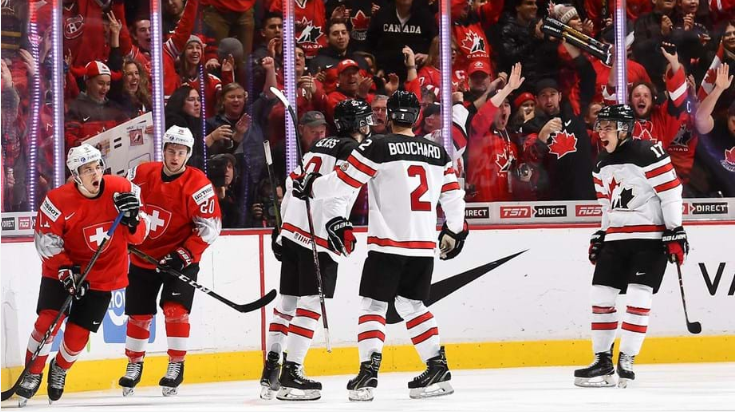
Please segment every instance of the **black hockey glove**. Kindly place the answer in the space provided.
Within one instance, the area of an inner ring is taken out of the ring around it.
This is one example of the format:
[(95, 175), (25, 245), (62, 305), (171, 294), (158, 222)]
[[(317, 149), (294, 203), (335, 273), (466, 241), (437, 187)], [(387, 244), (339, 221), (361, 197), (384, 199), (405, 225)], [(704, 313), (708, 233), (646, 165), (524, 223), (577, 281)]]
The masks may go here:
[(271, 245), (272, 251), (275, 257), (278, 261), (282, 261), (283, 246), (278, 241), (278, 237), (280, 233), (278, 228), (274, 227), (271, 236)]
[(449, 230), (446, 223), (444, 224), (439, 236), (440, 258), (442, 260), (447, 260), (452, 259), (460, 253), (464, 245), (465, 240), (469, 233), (467, 222), (464, 222), (462, 231), (456, 234)]
[(169, 269), (176, 271), (180, 273), (187, 267), (193, 263), (193, 258), (191, 254), (187, 249), (183, 247), (179, 247), (174, 251), (165, 256), (164, 258), (159, 261), (160, 268), (156, 269), (159, 271)]
[(64, 288), (72, 296), (77, 300), (81, 299), (89, 289), (89, 282), (85, 281), (80, 284), (76, 284), (81, 275), (81, 269), (79, 265), (74, 265), (72, 266), (61, 266), (58, 271), (58, 277)]
[(130, 192), (117, 192), (113, 194), (113, 199), (117, 210), (124, 213), (121, 223), (129, 228), (130, 234), (135, 233), (137, 227), (140, 222), (139, 217), (140, 202), (134, 193)]
[(312, 186), (315, 180), (322, 175), (318, 173), (307, 173), (306, 175), (302, 175), (297, 178), (293, 180), (293, 189), (292, 193), (294, 197), (299, 198), (297, 199), (305, 200), (312, 195)]
[(668, 259), (671, 263), (677, 263), (681, 265), (684, 261), (686, 256), (689, 252), (689, 243), (687, 239), (687, 235), (682, 226), (675, 227), (677, 228), (665, 230), (663, 234), (662, 240)]
[(602, 230), (598, 230), (590, 237), (589, 254), (589, 261), (595, 265), (602, 250), (604, 246), (604, 241), (606, 232)]
[(338, 253), (344, 256), (349, 256), (353, 251), (355, 247), (356, 241), (353, 231), (352, 223), (348, 220), (342, 217), (336, 217), (327, 222), (326, 227), (328, 238), (329, 249)]

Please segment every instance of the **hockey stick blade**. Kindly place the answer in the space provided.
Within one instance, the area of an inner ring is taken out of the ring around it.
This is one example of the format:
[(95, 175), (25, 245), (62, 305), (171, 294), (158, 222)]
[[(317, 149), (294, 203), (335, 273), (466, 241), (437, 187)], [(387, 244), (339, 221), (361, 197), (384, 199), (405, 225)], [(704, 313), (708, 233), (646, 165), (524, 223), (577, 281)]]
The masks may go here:
[(240, 305), (236, 305), (236, 309), (240, 312), (245, 313), (257, 310), (269, 304), (275, 299), (277, 295), (277, 290), (273, 289), (262, 297), (252, 302), (245, 304)]
[(685, 298), (683, 281), (681, 269), (681, 266), (679, 262), (675, 262), (677, 270), (680, 290), (681, 294), (686, 323), (688, 331), (692, 334), (698, 334), (702, 332), (702, 326), (700, 322), (693, 322), (689, 321), (689, 320)]
[(282, 103), (287, 109), (291, 107), (289, 102), (285, 95), (284, 95), (282, 91), (275, 87), (271, 86), (270, 90)]

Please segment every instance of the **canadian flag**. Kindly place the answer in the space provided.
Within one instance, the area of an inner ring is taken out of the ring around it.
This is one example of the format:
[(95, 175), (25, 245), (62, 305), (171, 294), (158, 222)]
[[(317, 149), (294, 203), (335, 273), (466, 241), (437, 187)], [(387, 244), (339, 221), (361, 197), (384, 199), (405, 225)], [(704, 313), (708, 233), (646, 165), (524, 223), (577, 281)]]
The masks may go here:
[(717, 74), (717, 69), (722, 65), (724, 53), (725, 53), (723, 44), (721, 43), (713, 60), (706, 74), (701, 83), (700, 89), (698, 93), (698, 98), (701, 102), (710, 94), (714, 87)]

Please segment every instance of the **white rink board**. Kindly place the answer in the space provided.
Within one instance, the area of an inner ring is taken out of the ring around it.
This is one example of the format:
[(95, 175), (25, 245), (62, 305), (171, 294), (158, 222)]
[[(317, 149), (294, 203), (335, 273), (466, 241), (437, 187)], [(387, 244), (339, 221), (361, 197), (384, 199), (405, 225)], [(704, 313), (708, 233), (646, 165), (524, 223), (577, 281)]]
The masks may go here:
[[(588, 339), (590, 325), (588, 296), (593, 268), (587, 260), (587, 248), (592, 228), (539, 228), (533, 229), (472, 230), (461, 256), (448, 262), (436, 260), (434, 282), (526, 249), (525, 253), (493, 270), (430, 307), (438, 320), (443, 342), (476, 342), (575, 339)], [(682, 269), (690, 318), (703, 324), (703, 335), (734, 335), (734, 228), (733, 224), (685, 226), (693, 249)], [(278, 288), (279, 264), (270, 252), (270, 235), (224, 235), (207, 251), (201, 264), (198, 282), (237, 303), (249, 302), (261, 295), (259, 242), (264, 242), (265, 289)], [(31, 242), (2, 244), (2, 367), (18, 366), (35, 318), (35, 308), (40, 278), (40, 261)], [(191, 352), (229, 352), (261, 349), (261, 316), (259, 311), (242, 315), (212, 298), (197, 293), (192, 316)], [(357, 295), (363, 261), (367, 253), (364, 233), (357, 233), (359, 244), (353, 256), (340, 265), (336, 296), (327, 306), (333, 346), (355, 346), (358, 308), (361, 300)], [(669, 265), (660, 293), (655, 297), (649, 331), (650, 336), (687, 336), (675, 266)], [(123, 294), (117, 292), (100, 332), (93, 334), (85, 359), (124, 358), (124, 319), (121, 306)], [(155, 341), (149, 346), (151, 354), (165, 353), (167, 347), (162, 316), (157, 316)], [(389, 326), (386, 344), (409, 344), (405, 327), (401, 324)], [(315, 337), (314, 346), (324, 346), (321, 329)], [(723, 267), (719, 282), (714, 286), (719, 265)], [(703, 275), (701, 266), (708, 272), (708, 283)], [(266, 320), (270, 318), (272, 305), (266, 311)]]

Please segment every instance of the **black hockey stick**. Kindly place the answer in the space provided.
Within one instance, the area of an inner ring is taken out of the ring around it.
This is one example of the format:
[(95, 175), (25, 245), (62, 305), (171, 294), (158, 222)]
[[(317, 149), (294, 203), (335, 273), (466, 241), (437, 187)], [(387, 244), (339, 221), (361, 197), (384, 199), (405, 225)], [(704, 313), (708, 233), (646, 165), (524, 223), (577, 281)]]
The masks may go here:
[[(329, 329), (325, 301), (322, 284), (322, 279), (317, 248), (316, 245), (314, 226), (311, 210), (311, 204), (308, 196), (305, 201), (308, 224), (315, 269), (317, 280), (318, 293), (322, 314), (322, 321), (325, 334), (326, 347), (327, 352), (331, 352), (331, 346), (329, 334)], [(297, 116), (293, 108), (284, 94), (277, 87), (270, 87), (270, 91), (278, 98), (288, 111), (292, 121), (295, 131), (297, 156), (302, 173), (306, 173), (303, 163)]]
[[(14, 385), (9, 389), (1, 393), (0, 400), (4, 401), (8, 399), (14, 394), (40, 353), (55, 329), (57, 324), (70, 306), (75, 296), (69, 295), (60, 308), (58, 313), (52, 322), (49, 328), (45, 333), (42, 338), (39, 345), (34, 352), (22, 371)], [(98, 247), (77, 283), (77, 285), (81, 285), (86, 279), (88, 275), (108, 241), (122, 220), (124, 213), (120, 212), (103, 238), (100, 242)]]
[(263, 142), (267, 166), (267, 170), (269, 178), (271, 189), (271, 199), (274, 209), (274, 215), (275, 217), (277, 230), (280, 231), (281, 225), (281, 218), (280, 209), (277, 200), (277, 187), (274, 176), (272, 154), (269, 141), (265, 139), (264, 144)]
[(177, 278), (183, 282), (188, 284), (199, 291), (214, 298), (232, 308), (242, 313), (250, 312), (261, 308), (267, 305), (275, 299), (277, 293), (273, 289), (262, 297), (252, 302), (244, 304), (237, 304), (223, 297), (211, 290), (197, 283), (193, 280), (181, 273), (175, 270), (160, 264), (158, 260), (148, 255), (132, 246), (129, 246), (129, 251), (149, 263), (156, 265), (158, 269), (167, 273)]
[(688, 318), (685, 296), (684, 291), (683, 280), (681, 270), (681, 266), (679, 262), (676, 262), (677, 271), (678, 275), (679, 282), (679, 286), (681, 294), (685, 318), (688, 331), (692, 334), (699, 334), (702, 330), (702, 326), (700, 322), (690, 322)]

